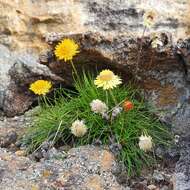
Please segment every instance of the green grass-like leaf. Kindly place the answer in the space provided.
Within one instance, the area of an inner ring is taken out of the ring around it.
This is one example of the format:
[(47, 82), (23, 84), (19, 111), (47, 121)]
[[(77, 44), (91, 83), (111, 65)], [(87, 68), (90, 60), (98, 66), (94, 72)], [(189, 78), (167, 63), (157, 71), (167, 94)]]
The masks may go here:
[[(106, 101), (106, 92), (101, 89), (97, 89), (91, 77), (84, 74), (82, 80), (77, 79), (75, 86), (78, 93), (63, 89), (63, 88), (56, 90), (54, 98), (51, 100), (46, 100), (46, 103), (41, 105), (41, 109), (33, 125), (28, 131), (24, 140), (30, 151), (34, 151), (36, 149), (46, 140), (54, 140), (55, 143), (61, 142), (65, 144), (71, 144), (74, 146), (90, 144), (99, 138), (103, 144), (107, 145), (110, 141), (110, 137), (114, 137), (117, 143), (123, 145), (118, 158), (124, 162), (128, 169), (129, 174), (140, 172), (143, 164), (149, 165), (153, 163), (154, 159), (153, 154), (148, 154), (139, 149), (138, 140), (143, 131), (152, 137), (155, 145), (168, 145), (171, 138), (171, 134), (167, 127), (162, 125), (149, 109), (142, 99), (137, 98), (138, 93), (136, 89), (132, 88), (131, 85), (125, 86), (124, 85), (117, 88), (113, 89), (112, 93), (118, 103), (123, 101), (125, 99), (132, 101), (134, 105), (134, 109), (128, 112), (122, 111), (114, 121), (110, 123), (103, 119), (101, 115), (92, 112), (89, 104), (95, 99), (99, 99), (105, 102), (108, 101), (109, 110), (111, 109), (116, 105), (110, 93), (108, 93)], [(70, 131), (70, 127), (76, 119), (83, 119), (88, 128), (88, 132), (84, 137), (78, 138), (73, 136)]]

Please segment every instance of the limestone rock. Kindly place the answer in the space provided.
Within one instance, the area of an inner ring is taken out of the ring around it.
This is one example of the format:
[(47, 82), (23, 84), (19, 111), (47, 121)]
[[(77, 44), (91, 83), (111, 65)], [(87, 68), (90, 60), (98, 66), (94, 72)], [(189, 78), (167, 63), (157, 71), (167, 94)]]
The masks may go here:
[(189, 11), (190, 9), (189, 0), (173, 0), (171, 5), (171, 0), (153, 0), (149, 1), (145, 0), (103, 0), (44, 0), (0, 0), (0, 43), (7, 45), (12, 49), (31, 49), (37, 53), (47, 47), (42, 38), (46, 33), (51, 32), (78, 33), (82, 33), (86, 31), (100, 32), (106, 35), (116, 36), (119, 34), (124, 34), (130, 36), (134, 36), (141, 35), (143, 30), (142, 21), (142, 16), (145, 11), (152, 8), (156, 10), (158, 14), (157, 23), (153, 29), (147, 32), (164, 30), (172, 33), (174, 39), (183, 38), (187, 35), (189, 35), (189, 28), (190, 24), (189, 19)]

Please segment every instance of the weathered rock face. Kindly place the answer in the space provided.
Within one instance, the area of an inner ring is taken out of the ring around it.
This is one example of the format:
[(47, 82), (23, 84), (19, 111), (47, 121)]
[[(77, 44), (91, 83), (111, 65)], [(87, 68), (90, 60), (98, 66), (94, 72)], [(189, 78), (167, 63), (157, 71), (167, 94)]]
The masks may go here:
[(124, 34), (128, 36), (134, 36), (141, 35), (143, 30), (142, 21), (142, 15), (147, 9), (154, 8), (158, 14), (158, 18), (156, 26), (148, 32), (164, 30), (172, 33), (174, 39), (183, 38), (189, 34), (189, 28), (190, 24), (189, 17), (189, 0), (173, 0), (171, 5), (171, 0), (153, 0), (149, 1), (145, 0), (103, 0), (43, 0), (0, 0), (0, 43), (4, 44), (13, 49), (31, 49), (35, 52), (42, 51), (47, 46), (42, 39), (47, 32), (82, 33), (86, 31), (100, 32), (106, 35), (116, 36), (119, 34)]
[(37, 57), (33, 56), (28, 53), (20, 53), (22, 54), (11, 52), (4, 46), (0, 46), (0, 71), (1, 75), (0, 76), (0, 107), (8, 116), (12, 116), (17, 115), (26, 111), (36, 98), (32, 94), (28, 89), (31, 82), (41, 78), (41, 79), (45, 78), (57, 82), (55, 81), (63, 82), (63, 79), (62, 79), (51, 72), (47, 66), (41, 64), (37, 61)]
[(189, 150), (190, 148), (190, 144), (189, 140), (190, 136), (187, 135), (185, 138), (181, 139), (180, 144), (180, 155), (181, 155), (179, 160), (176, 165), (175, 173), (174, 178), (174, 189), (177, 190), (186, 190), (190, 188), (190, 154)]
[[(96, 0), (90, 1), (86, 0), (48, 1), (17, 0), (11, 1), (0, 1), (0, 17), (1, 43), (18, 52), (23, 50), (30, 51), (37, 56), (40, 51), (45, 51), (48, 46), (46, 41), (54, 44), (66, 34), (71, 33), (75, 33), (72, 37), (76, 39), (81, 47), (81, 55), (74, 61), (86, 62), (86, 66), (96, 65), (100, 68), (104, 68), (109, 67), (119, 71), (123, 76), (126, 81), (132, 76), (137, 77), (147, 99), (155, 105), (158, 109), (158, 115), (165, 121), (174, 125), (174, 128), (179, 134), (188, 132), (190, 124), (189, 117), (190, 113), (189, 108), (189, 90), (188, 77), (184, 75), (189, 73), (189, 65), (188, 51), (180, 62), (173, 52), (174, 42), (179, 38), (184, 38), (189, 35), (189, 21), (188, 16), (190, 5), (188, 0), (180, 1), (176, 0), (172, 2), (172, 8), (170, 0), (163, 0), (159, 1), (153, 0), (148, 2), (139, 0), (133, 1), (125, 1), (121, 0), (105, 1)], [(0, 87), (0, 107), (10, 116), (21, 113), (29, 107), (35, 98), (28, 91), (28, 86), (33, 80), (41, 78), (62, 81), (60, 77), (56, 79), (57, 75), (64, 76), (65, 82), (70, 83), (71, 77), (70, 66), (65, 64), (55, 64), (54, 56), (47, 64), (53, 73), (50, 72), (46, 66), (38, 64), (37, 58), (30, 53), (30, 55), (21, 52), (23, 58), (19, 58), (18, 53), (12, 53), (6, 48), (1, 46), (0, 63), (1, 80)], [(164, 49), (159, 52), (157, 52), (150, 48), (150, 40), (144, 38), (142, 51), (138, 65), (139, 70), (136, 74), (137, 62), (137, 52), (139, 49), (139, 41), (135, 37), (141, 35), (143, 29), (142, 22), (143, 12), (152, 7), (157, 10), (158, 18), (155, 27), (147, 32), (157, 32), (161, 30), (167, 30), (167, 34), (160, 34), (164, 44)], [(81, 33), (81, 35), (74, 35), (77, 33)], [(86, 33), (86, 31), (91, 31), (91, 33)], [(95, 34), (96, 30), (100, 34)], [(60, 34), (50, 32), (59, 32)]]
[(55, 158), (58, 154), (49, 160), (44, 160), (46, 161), (36, 163), (25, 157), (19, 157), (12, 153), (8, 152), (3, 149), (0, 149), (0, 177), (1, 189), (11, 190), (14, 186), (14, 189), (22, 190), (29, 189), (41, 190), (50, 189), (66, 189), (75, 190), (84, 189), (89, 190), (87, 189), (101, 190), (105, 189), (116, 190), (124, 190), (125, 188), (118, 184), (114, 175), (113, 176), (113, 172), (118, 169), (114, 156), (106, 150), (91, 146), (84, 146), (86, 147), (74, 148), (69, 151), (66, 156), (63, 152), (58, 155), (63, 157)]

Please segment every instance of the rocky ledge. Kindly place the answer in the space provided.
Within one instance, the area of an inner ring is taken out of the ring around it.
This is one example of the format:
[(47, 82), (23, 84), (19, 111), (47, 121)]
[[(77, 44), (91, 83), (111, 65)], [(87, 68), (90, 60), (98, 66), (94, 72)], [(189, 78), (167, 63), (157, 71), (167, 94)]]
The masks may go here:
[(8, 152), (4, 149), (0, 149), (0, 182), (1, 186), (0, 189), (11, 190), (14, 186), (14, 190), (24, 190), (29, 189), (36, 190), (59, 189), (75, 190), (88, 189), (101, 189), (120, 190), (125, 189), (116, 181), (116, 177), (112, 173), (117, 170), (117, 165), (114, 156), (106, 150), (91, 146), (85, 146), (87, 147), (74, 148), (70, 150), (67, 154), (63, 152), (57, 152), (55, 148), (51, 150), (51, 158), (48, 160), (44, 160), (40, 162), (36, 162), (32, 161), (28, 158), (21, 155)]
[(187, 190), (189, 186), (189, 162), (190, 158), (189, 153), (189, 137), (181, 139), (179, 145), (177, 143), (176, 148), (169, 150), (164, 150), (157, 148), (155, 154), (165, 162), (161, 163), (158, 162), (155, 168), (143, 169), (141, 176), (129, 178), (125, 167), (120, 163), (119, 163), (114, 155), (114, 150), (111, 150), (106, 147), (91, 145), (81, 147), (73, 148), (63, 146), (58, 149), (52, 147), (48, 147), (46, 143), (38, 150), (32, 154), (27, 156), (25, 151), (25, 147), (19, 142), (19, 138), (30, 124), (37, 109), (29, 111), (22, 116), (18, 116), (10, 118), (1, 117), (0, 126), (1, 133), (0, 138), (0, 189), (10, 190), (13, 186), (15, 190), (23, 190), (27, 189), (38, 190), (58, 189), (73, 190), (89, 189), (98, 190), (104, 190), (108, 189), (119, 190), (135, 190), (139, 189), (146, 190), (171, 190), (175, 187), (175, 190)]

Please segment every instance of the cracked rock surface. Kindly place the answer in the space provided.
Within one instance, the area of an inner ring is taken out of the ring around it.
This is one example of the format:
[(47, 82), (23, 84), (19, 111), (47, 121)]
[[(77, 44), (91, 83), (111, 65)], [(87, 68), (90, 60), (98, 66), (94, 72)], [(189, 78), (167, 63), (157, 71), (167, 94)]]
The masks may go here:
[(74, 148), (69, 151), (66, 156), (62, 153), (64, 159), (58, 158), (52, 158), (51, 160), (47, 160), (39, 162), (32, 162), (29, 158), (21, 156), (17, 156), (13, 153), (9, 152), (4, 149), (0, 149), (0, 189), (9, 190), (13, 189), (16, 190), (37, 189), (41, 190), (54, 189), (79, 190), (101, 189), (118, 190), (124, 190), (124, 187), (118, 184), (115, 177), (112, 172), (117, 171), (117, 165), (114, 156), (106, 150), (91, 146), (85, 146), (78, 148)]

